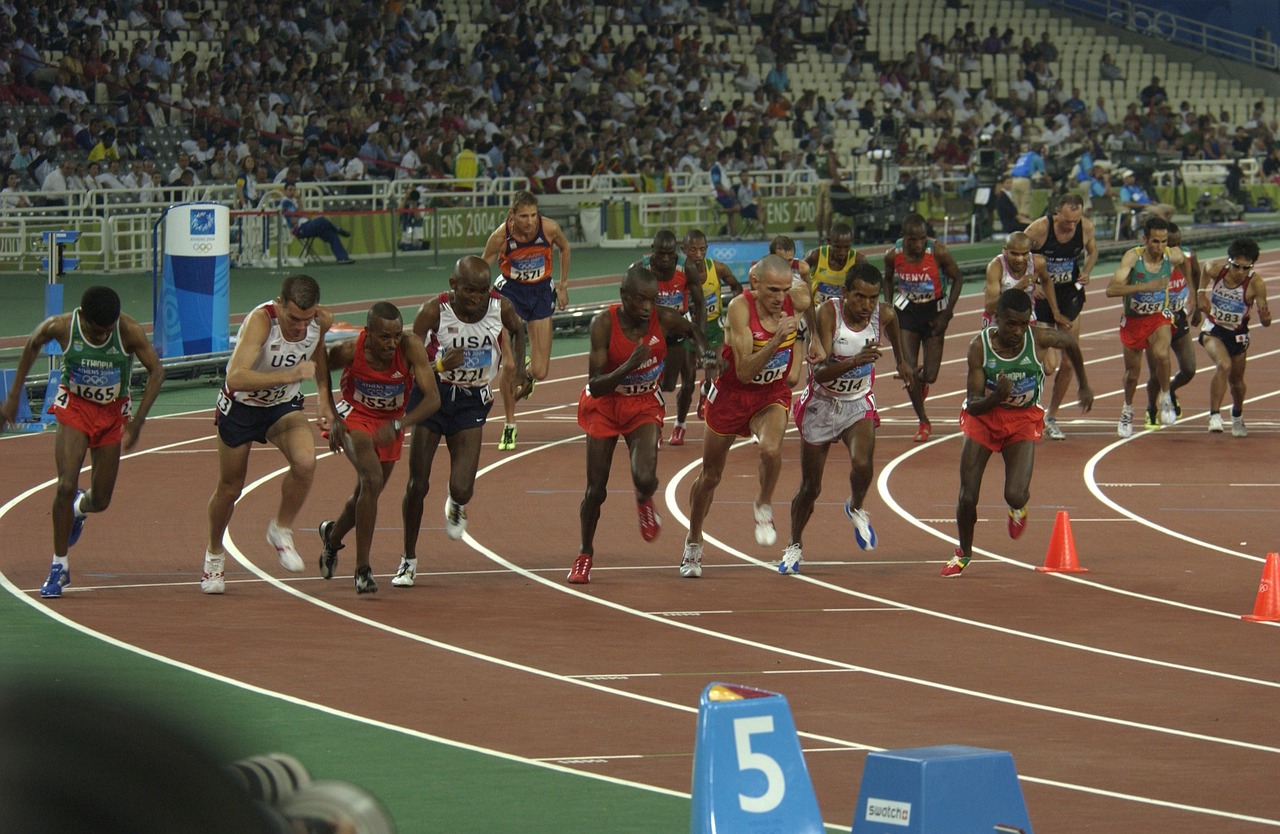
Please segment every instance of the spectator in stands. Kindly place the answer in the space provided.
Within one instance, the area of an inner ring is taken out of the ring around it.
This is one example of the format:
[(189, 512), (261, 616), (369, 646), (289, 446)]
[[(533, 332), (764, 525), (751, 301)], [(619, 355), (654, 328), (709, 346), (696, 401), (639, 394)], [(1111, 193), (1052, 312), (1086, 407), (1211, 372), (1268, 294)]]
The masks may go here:
[(1111, 54), (1108, 52), (1102, 55), (1099, 66), (1099, 77), (1104, 81), (1121, 81), (1125, 80), (1124, 74), (1120, 67), (1116, 64)]
[(1140, 91), (1139, 98), (1141, 105), (1145, 108), (1149, 108), (1154, 107), (1168, 100), (1167, 91), (1162, 87), (1160, 77), (1153, 76), (1150, 84), (1145, 87)]
[(329, 245), (337, 263), (341, 265), (355, 264), (342, 243), (342, 239), (351, 233), (338, 227), (325, 217), (317, 215), (306, 219), (296, 185), (292, 182), (287, 182), (279, 206), (293, 236), (301, 241), (310, 238), (317, 238)]
[(40, 190), (47, 194), (55, 194), (55, 196), (45, 198), (45, 205), (68, 205), (66, 194), (57, 193), (69, 191), (76, 165), (72, 159), (64, 157), (58, 164), (50, 169), (42, 181)]
[(770, 71), (766, 76), (763, 84), (767, 92), (775, 92), (780, 94), (788, 92), (790, 87), (789, 75), (784, 65), (775, 63)]
[(738, 233), (738, 216), (741, 211), (741, 207), (734, 193), (734, 187), (728, 165), (732, 157), (732, 151), (728, 148), (722, 148), (717, 154), (716, 162), (711, 166), (710, 175), (714, 198), (720, 210), (726, 214), (728, 235), (736, 238)]
[(1032, 220), (1028, 215), (1020, 212), (1013, 198), (1012, 176), (1006, 175), (1001, 179), (995, 203), (997, 216), (1000, 220), (1002, 229), (1005, 233), (1009, 234), (1023, 230)]
[(1145, 212), (1163, 219), (1167, 221), (1171, 221), (1176, 210), (1173, 205), (1156, 202), (1150, 196), (1136, 181), (1135, 173), (1130, 169), (1125, 168), (1116, 173), (1122, 178), (1123, 184), (1120, 190), (1120, 199), (1123, 206), (1127, 209), (1139, 212)]
[(1052, 43), (1049, 31), (1045, 30), (1041, 35), (1040, 41), (1036, 47), (1036, 53), (1038, 58), (1046, 62), (1056, 62), (1059, 57), (1059, 52), (1056, 46)]
[(235, 208), (243, 210), (256, 208), (260, 198), (257, 188), (257, 164), (255, 158), (251, 155), (247, 155), (241, 161), (235, 184)]
[(999, 35), (997, 27), (991, 26), (988, 31), (988, 36), (981, 41), (980, 49), (983, 54), (992, 55), (1002, 54), (1005, 50), (1005, 42)]
[(759, 234), (767, 236), (767, 217), (766, 208), (760, 200), (758, 190), (747, 170), (742, 170), (739, 175), (739, 183), (735, 191), (735, 195), (740, 208), (740, 216), (745, 219), (757, 221)]
[(1098, 197), (1107, 197), (1112, 195), (1111, 177), (1107, 169), (1100, 164), (1095, 163), (1091, 166), (1088, 178), (1081, 183), (1090, 199)]
[(1106, 106), (1106, 98), (1100, 95), (1096, 100), (1095, 105), (1090, 112), (1090, 124), (1095, 129), (1101, 128), (1107, 126), (1110, 122), (1110, 118)]
[(22, 184), (19, 173), (11, 170), (7, 173), (4, 188), (0, 193), (0, 209), (8, 210), (31, 207), (31, 203), (22, 192), (26, 190)]
[(1047, 180), (1045, 161), (1043, 154), (1047, 151), (1042, 143), (1033, 146), (1019, 156), (1015, 163), (1011, 172), (1012, 180), (1012, 195), (1020, 215), (1031, 216), (1031, 191), (1033, 180)]

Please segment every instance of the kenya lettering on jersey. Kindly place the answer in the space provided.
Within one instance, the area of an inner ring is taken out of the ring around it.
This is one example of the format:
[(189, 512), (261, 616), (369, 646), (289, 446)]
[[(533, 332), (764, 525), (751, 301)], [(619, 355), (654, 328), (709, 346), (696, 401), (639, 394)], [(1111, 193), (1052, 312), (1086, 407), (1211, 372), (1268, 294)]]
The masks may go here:
[(899, 307), (904, 303), (927, 303), (937, 301), (943, 297), (943, 288), (939, 266), (933, 254), (934, 239), (930, 238), (919, 263), (908, 263), (902, 249), (902, 239), (896, 241), (894, 256), (894, 271)]
[[(295, 366), (311, 358), (320, 339), (321, 333), (318, 318), (311, 321), (302, 340), (295, 342), (287, 341), (280, 327), (274, 303), (269, 301), (256, 308), (265, 310), (269, 319), (269, 331), (258, 356), (251, 367), (253, 371), (272, 372)], [(301, 382), (293, 382), (251, 391), (231, 391), (224, 385), (223, 393), (237, 401), (251, 406), (270, 406), (289, 401), (301, 396)]]

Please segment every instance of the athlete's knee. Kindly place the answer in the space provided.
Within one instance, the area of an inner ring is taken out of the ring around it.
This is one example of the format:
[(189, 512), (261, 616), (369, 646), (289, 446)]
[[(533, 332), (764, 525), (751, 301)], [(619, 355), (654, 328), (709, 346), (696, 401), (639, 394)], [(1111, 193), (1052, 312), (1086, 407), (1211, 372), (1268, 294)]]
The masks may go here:
[(78, 471), (74, 471), (59, 478), (56, 490), (56, 498), (61, 501), (69, 502), (74, 500), (78, 489)]
[(651, 497), (657, 490), (659, 482), (656, 471), (646, 473), (633, 473), (633, 484), (638, 495), (647, 497)]
[(821, 494), (822, 490), (822, 483), (820, 478), (811, 478), (803, 475), (797, 493), (797, 497), (803, 502), (809, 505), (813, 504)]
[(721, 481), (722, 477), (722, 471), (707, 469), (705, 467), (701, 474), (694, 484), (704, 492), (716, 489)]
[(474, 493), (474, 483), (451, 483), (449, 491), (452, 499), (455, 503), (464, 505), (470, 502)]
[(1006, 503), (1011, 507), (1017, 509), (1025, 507), (1030, 501), (1029, 486), (1023, 486), (1006, 484), (1004, 495)]
[(599, 507), (604, 503), (607, 498), (607, 485), (600, 483), (588, 483), (584, 491), (583, 502), (583, 507)]
[(978, 501), (978, 490), (970, 488), (962, 484), (959, 491), (957, 501), (957, 514), (975, 514)]
[(410, 474), (406, 486), (405, 499), (409, 501), (415, 501), (420, 504), (428, 494), (430, 487), (429, 477), (425, 474), (419, 475)]
[(94, 512), (101, 512), (107, 509), (110, 505), (112, 501), (114, 492), (115, 483), (100, 487), (95, 485), (89, 494), (92, 502)]
[(296, 479), (309, 484), (313, 479), (316, 466), (314, 455), (309, 456), (302, 456), (290, 461), (290, 474)]

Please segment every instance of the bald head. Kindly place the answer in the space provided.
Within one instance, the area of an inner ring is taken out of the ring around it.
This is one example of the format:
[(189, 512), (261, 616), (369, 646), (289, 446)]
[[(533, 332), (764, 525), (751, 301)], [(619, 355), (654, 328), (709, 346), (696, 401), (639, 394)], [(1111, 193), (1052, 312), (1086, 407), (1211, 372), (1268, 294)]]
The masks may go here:
[(490, 282), (491, 273), (488, 263), (478, 256), (465, 256), (456, 262), (454, 270), (454, 278), (461, 283), (470, 284), (482, 283), (487, 286)]

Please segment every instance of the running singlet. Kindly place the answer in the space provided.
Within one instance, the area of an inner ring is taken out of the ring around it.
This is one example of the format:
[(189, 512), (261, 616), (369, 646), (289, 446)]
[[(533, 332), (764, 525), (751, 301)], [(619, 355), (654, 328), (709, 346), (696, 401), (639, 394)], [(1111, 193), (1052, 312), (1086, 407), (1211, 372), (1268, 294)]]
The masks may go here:
[[(1000, 287), (1002, 292), (1013, 288), (1025, 278), (1034, 277), (1032, 271), (1033, 265), (1030, 261), (1027, 266), (1027, 272), (1022, 276), (1015, 275), (1011, 272), (1008, 261), (1004, 253), (997, 256), (1001, 264), (1002, 273)], [(1034, 302), (1035, 284), (1033, 280), (1023, 289)], [(1033, 302), (1033, 307), (1030, 320), (1031, 325), (1037, 322)]]
[(1195, 254), (1189, 249), (1182, 249), (1184, 260), (1181, 266), (1172, 268), (1168, 289), (1168, 309), (1174, 312), (1185, 311), (1190, 293), (1190, 288), (1186, 273), (1191, 270), (1191, 259)]
[(1055, 287), (1074, 283), (1078, 277), (1078, 258), (1084, 247), (1083, 221), (1077, 225), (1073, 237), (1066, 243), (1060, 242), (1055, 235), (1052, 217), (1049, 223), (1045, 242), (1042, 248), (1032, 251), (1045, 257), (1047, 271)]
[(847, 272), (855, 264), (857, 252), (851, 248), (842, 267), (838, 269), (831, 267), (829, 260), (829, 245), (824, 245), (818, 248), (818, 259), (810, 277), (811, 288), (815, 307), (828, 299), (838, 299), (842, 297)]
[(705, 275), (702, 285), (703, 293), (706, 306), (706, 322), (718, 321), (722, 313), (722, 304), (720, 295), (721, 283), (714, 260), (708, 257), (704, 259), (705, 269)]
[[(671, 279), (667, 280), (659, 279), (658, 292), (656, 300), (656, 305), (672, 308), (684, 314), (688, 309), (689, 303), (688, 284), (684, 269), (685, 255), (679, 255)], [(652, 271), (651, 257), (647, 255), (641, 260), (644, 266)]]
[[(258, 356), (251, 367), (254, 371), (271, 372), (294, 366), (311, 358), (322, 335), (318, 318), (311, 321), (302, 340), (295, 342), (287, 341), (279, 325), (274, 302), (269, 301), (256, 308), (265, 310), (269, 320), (269, 331)], [(301, 396), (301, 382), (297, 381), (251, 391), (230, 391), (224, 384), (223, 393), (241, 403), (253, 406), (270, 406), (290, 401)]]
[(923, 304), (937, 301), (939, 310), (945, 309), (946, 302), (943, 298), (943, 289), (940, 270), (933, 253), (934, 239), (929, 238), (920, 263), (914, 264), (907, 262), (902, 251), (902, 240), (898, 239), (895, 244), (894, 261), (894, 271), (896, 287), (894, 306), (904, 310), (907, 304)]
[[(618, 384), (613, 393), (624, 396), (637, 396), (651, 394), (656, 391), (661, 378), (667, 350), (665, 340), (658, 321), (658, 315), (650, 314), (649, 327), (643, 337), (649, 346), (650, 354), (643, 364), (626, 375)], [(609, 307), (611, 330), (607, 362), (604, 371), (608, 373), (622, 366), (632, 354), (639, 342), (633, 342), (626, 337), (617, 317), (621, 306), (616, 304)]]
[(1214, 280), (1210, 296), (1210, 310), (1206, 321), (1225, 330), (1241, 332), (1246, 330), (1252, 306), (1246, 302), (1246, 291), (1253, 272), (1237, 287), (1229, 287), (1225, 281), (1225, 266)]
[(453, 348), (460, 348), (463, 352), (463, 362), (459, 367), (438, 372), (439, 380), (453, 385), (470, 388), (483, 388), (493, 382), (499, 370), (503, 327), (501, 316), (501, 296), (491, 291), (486, 314), (477, 322), (465, 322), (459, 319), (445, 292), (440, 295), (440, 316), (438, 328), (430, 333), (427, 347), (428, 355), (433, 361)]
[(107, 340), (102, 345), (93, 345), (84, 335), (80, 326), (80, 311), (78, 307), (72, 314), (70, 339), (62, 360), (62, 382), (59, 387), (63, 391), (88, 401), (102, 405), (128, 400), (133, 358), (123, 347), (118, 320)]
[[(1168, 310), (1170, 293), (1167, 287), (1165, 289), (1136, 293), (1126, 297), (1124, 307), (1124, 317), (1133, 317), (1160, 314)], [(1167, 249), (1163, 255), (1160, 269), (1153, 273), (1148, 272), (1143, 255), (1143, 247), (1137, 247), (1138, 259), (1126, 282), (1133, 285), (1170, 277), (1171, 264)]]
[(988, 328), (981, 331), (983, 351), (983, 370), (985, 381), (985, 389), (988, 394), (995, 390), (998, 376), (1002, 373), (1012, 382), (1012, 388), (1008, 398), (997, 405), (1002, 408), (1027, 408), (1038, 404), (1043, 385), (1044, 373), (1043, 367), (1036, 355), (1034, 338), (1030, 329), (1025, 332), (1022, 350), (1015, 357), (1005, 358), (998, 355), (992, 347), (990, 340), (997, 328)]
[[(827, 302), (835, 307), (837, 325), (833, 338), (829, 362), (834, 363), (842, 362), (860, 353), (867, 344), (880, 341), (880, 304), (875, 305), (868, 323), (861, 329), (855, 330), (848, 326), (842, 313), (840, 299)], [(871, 393), (875, 377), (875, 363), (867, 363), (853, 367), (840, 376), (823, 383), (816, 383), (810, 376), (810, 387), (814, 392), (834, 399), (850, 401), (867, 397)]]
[(343, 369), (340, 381), (341, 400), (337, 406), (338, 415), (345, 419), (352, 413), (375, 420), (396, 419), (404, 415), (406, 400), (414, 379), (398, 345), (390, 366), (385, 370), (375, 370), (369, 366), (365, 353), (367, 331), (362, 330), (357, 337), (352, 365)]
[[(752, 386), (763, 386), (776, 383), (786, 386), (785, 381), (791, 366), (796, 336), (794, 332), (784, 338), (781, 344), (766, 363), (765, 367), (746, 383), (739, 381), (736, 373), (733, 349), (727, 343), (722, 350), (722, 357), (727, 363), (727, 369), (716, 378), (716, 386), (726, 391), (747, 389)], [(772, 338), (774, 333), (765, 329), (761, 324), (755, 302), (754, 292), (745, 289), (740, 297), (746, 299), (749, 312), (749, 327), (752, 339), (752, 353), (759, 352)], [(784, 298), (782, 316), (794, 316), (794, 308), (789, 295)]]
[(552, 264), (552, 245), (544, 233), (541, 216), (539, 219), (536, 233), (530, 242), (520, 242), (513, 236), (509, 219), (505, 225), (506, 245), (498, 260), (498, 267), (503, 276), (512, 281), (529, 284), (540, 283), (550, 279)]

